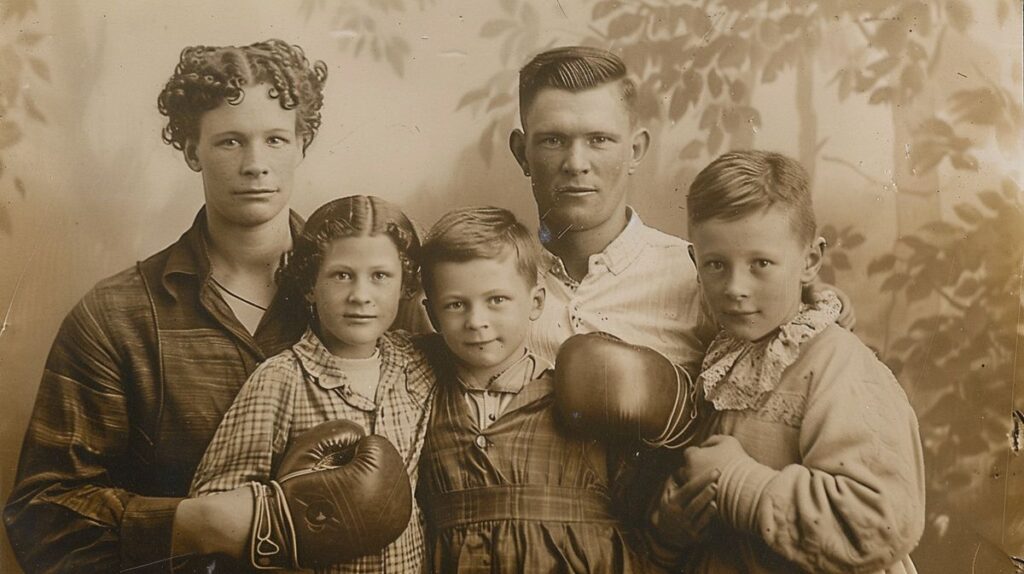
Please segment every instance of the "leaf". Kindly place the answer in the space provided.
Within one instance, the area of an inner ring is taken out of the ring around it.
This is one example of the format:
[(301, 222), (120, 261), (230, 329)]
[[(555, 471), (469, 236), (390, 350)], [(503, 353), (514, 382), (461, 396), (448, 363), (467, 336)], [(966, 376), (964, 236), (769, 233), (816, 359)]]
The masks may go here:
[(933, 233), (937, 235), (949, 235), (954, 233), (958, 230), (955, 226), (943, 221), (932, 221), (922, 226), (922, 229)]
[(770, 18), (766, 18), (761, 22), (760, 31), (760, 36), (763, 43), (769, 46), (777, 44), (780, 38), (780, 31), (778, 23), (774, 20)]
[(707, 144), (709, 154), (713, 156), (717, 154), (720, 147), (723, 142), (724, 136), (722, 129), (716, 125), (710, 131)]
[(875, 259), (868, 264), (867, 271), (868, 275), (872, 275), (888, 271), (892, 269), (897, 261), (897, 257), (892, 254), (885, 254), (880, 257)]
[(720, 96), (723, 86), (723, 82), (720, 76), (715, 69), (712, 68), (707, 71), (706, 83), (710, 94), (716, 98)]
[(595, 5), (592, 11), (591, 18), (593, 20), (599, 20), (607, 16), (615, 10), (619, 6), (619, 2), (616, 0), (604, 0), (595, 4)]
[(975, 279), (971, 277), (968, 277), (961, 282), (954, 291), (954, 295), (959, 298), (967, 298), (973, 296), (978, 290), (980, 286), (979, 282)]
[(804, 17), (794, 12), (790, 12), (783, 16), (779, 23), (781, 31), (785, 34), (791, 34), (797, 31), (803, 23), (805, 19)]
[(976, 159), (969, 154), (958, 154), (950, 157), (951, 162), (954, 167), (961, 170), (978, 171), (978, 163)]
[(926, 280), (924, 278), (918, 277), (909, 283), (906, 290), (906, 295), (908, 302), (914, 302), (922, 300), (926, 298), (932, 293), (933, 289), (932, 285)]
[(719, 55), (718, 60), (718, 64), (723, 68), (739, 68), (747, 58), (748, 52), (748, 45), (746, 40), (737, 37), (731, 42), (727, 43)]
[(497, 121), (491, 121), (487, 128), (482, 132), (478, 142), (478, 148), (486, 164), (490, 164), (493, 155), (494, 139), (497, 128)]
[(884, 281), (880, 287), (881, 291), (897, 291), (901, 289), (906, 285), (910, 278), (906, 275), (900, 273), (891, 275)]
[(970, 6), (961, 0), (950, 0), (946, 2), (946, 9), (951, 23), (956, 30), (961, 33), (965, 32), (973, 20), (973, 16)]
[(950, 99), (952, 112), (957, 122), (972, 122), (984, 125), (995, 125), (1002, 117), (1003, 102), (994, 90), (987, 88), (980, 88), (975, 90), (964, 90), (956, 92)]
[(495, 109), (512, 103), (515, 97), (510, 93), (506, 92), (498, 94), (491, 99), (486, 109), (487, 112), (491, 112)]
[(27, 115), (34, 120), (45, 123), (46, 119), (37, 106), (33, 98), (31, 98), (27, 93), (23, 95), (23, 101)]
[(669, 117), (674, 120), (677, 120), (683, 117), (689, 105), (690, 101), (686, 94), (683, 85), (677, 85), (672, 94), (669, 109)]
[(385, 44), (385, 57), (392, 68), (399, 77), (403, 77), (405, 61), (404, 57), (409, 51), (408, 45), (404, 39), (400, 37), (394, 37)]
[(892, 93), (893, 91), (891, 87), (883, 87), (875, 90), (869, 98), (869, 104), (877, 104), (892, 100)]
[(6, 121), (0, 120), (0, 149), (4, 149), (13, 145), (20, 141), (22, 136), (22, 132), (18, 125), (13, 122), (8, 120)]
[(834, 267), (838, 270), (848, 270), (852, 268), (848, 257), (845, 253), (838, 251), (833, 251), (830, 255), (830, 259)]
[(636, 14), (630, 13), (626, 13), (617, 17), (610, 22), (608, 28), (608, 35), (611, 39), (616, 40), (624, 38), (631, 35), (639, 30), (643, 22), (643, 18)]
[(490, 91), (487, 86), (481, 88), (469, 91), (470, 92), (465, 93), (459, 101), (456, 107), (456, 112), (466, 106), (481, 100), (488, 96)]
[(50, 81), (50, 73), (48, 65), (41, 59), (29, 56), (28, 61), (33, 71), (41, 78), (46, 81)]
[(1006, 204), (1005, 202), (999, 194), (993, 191), (987, 190), (978, 193), (978, 197), (985, 206), (993, 210), (998, 212), (1002, 211)]
[(699, 123), (699, 128), (703, 130), (707, 130), (717, 123), (719, 118), (719, 107), (716, 105), (710, 105), (704, 110)]
[(747, 96), (747, 85), (741, 80), (738, 79), (730, 82), (730, 95), (734, 103), (739, 103), (745, 101)]
[(976, 224), (983, 219), (981, 212), (976, 208), (971, 205), (965, 203), (961, 203), (954, 206), (955, 213), (964, 221), (970, 224)]
[(480, 36), (484, 38), (491, 38), (496, 37), (506, 30), (510, 29), (515, 25), (514, 21), (506, 19), (489, 20), (481, 27)]
[(859, 233), (852, 233), (847, 236), (843, 242), (843, 246), (848, 249), (853, 249), (864, 243), (866, 239), (864, 235)]
[(682, 149), (678, 157), (683, 160), (689, 160), (696, 159), (699, 155), (704, 145), (702, 141), (698, 140), (692, 140)]

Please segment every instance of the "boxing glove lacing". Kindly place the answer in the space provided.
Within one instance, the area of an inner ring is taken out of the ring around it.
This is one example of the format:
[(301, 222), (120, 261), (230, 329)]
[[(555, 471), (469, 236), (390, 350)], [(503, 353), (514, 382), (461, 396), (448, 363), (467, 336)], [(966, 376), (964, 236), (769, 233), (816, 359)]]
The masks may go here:
[[(250, 544), (250, 563), (256, 570), (275, 570), (283, 568), (279, 561), (283, 550), (281, 544), (290, 545), (289, 552), (284, 557), (290, 557), (293, 568), (299, 568), (298, 553), (294, 532), (294, 524), (281, 487), (277, 481), (271, 481), (269, 486), (254, 481), (249, 483), (254, 495), (254, 519)], [(281, 540), (275, 540), (275, 531), (271, 505), (267, 498), (269, 488), (274, 488), (274, 495), (278, 502), (277, 507), (285, 523), (277, 533)]]
[[(677, 449), (687, 446), (693, 439), (695, 434), (688, 431), (695, 423), (698, 411), (697, 406), (697, 386), (686, 371), (673, 364), (676, 382), (676, 396), (672, 410), (661, 433), (653, 439), (642, 439), (643, 443), (650, 448), (658, 448)], [(676, 429), (686, 415), (689, 410), (689, 420), (682, 424), (681, 428)], [(684, 385), (680, 372), (685, 376), (688, 390), (684, 391)]]

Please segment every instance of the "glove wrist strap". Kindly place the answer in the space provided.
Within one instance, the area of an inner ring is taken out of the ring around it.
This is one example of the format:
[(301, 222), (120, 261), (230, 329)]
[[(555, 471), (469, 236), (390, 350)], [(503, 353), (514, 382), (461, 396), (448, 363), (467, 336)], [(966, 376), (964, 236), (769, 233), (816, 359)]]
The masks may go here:
[(280, 485), (275, 481), (270, 481), (269, 485), (254, 482), (250, 483), (254, 497), (254, 516), (250, 542), (250, 563), (256, 570), (274, 570), (299, 567), (292, 519)]

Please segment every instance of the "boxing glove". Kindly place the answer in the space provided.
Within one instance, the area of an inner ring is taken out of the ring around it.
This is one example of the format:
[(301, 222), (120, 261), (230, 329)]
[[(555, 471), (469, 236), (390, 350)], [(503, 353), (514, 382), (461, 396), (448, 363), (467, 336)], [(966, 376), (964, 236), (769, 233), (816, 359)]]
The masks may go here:
[(650, 348), (632, 345), (606, 333), (591, 333), (571, 336), (561, 346), (556, 359), (554, 373), (554, 392), (556, 408), (569, 428), (586, 437), (603, 439), (627, 437), (640, 440), (649, 447), (681, 448), (692, 440), (696, 431), (696, 386), (686, 371)]
[(275, 479), (266, 484), (253, 483), (255, 510), (250, 543), (250, 562), (256, 569), (313, 568), (349, 561), (357, 557), (377, 552), (395, 540), (407, 528), (412, 508), (412, 493), (410, 481), (400, 454), (388, 440), (378, 435), (365, 436), (362, 427), (349, 421), (339, 420), (318, 425), (297, 438), (283, 456)]

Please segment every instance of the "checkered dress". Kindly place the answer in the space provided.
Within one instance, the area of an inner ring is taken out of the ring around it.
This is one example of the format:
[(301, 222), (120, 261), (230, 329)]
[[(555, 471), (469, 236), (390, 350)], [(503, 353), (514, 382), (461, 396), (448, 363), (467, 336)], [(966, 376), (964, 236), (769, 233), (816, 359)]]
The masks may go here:
[[(382, 365), (376, 401), (351, 391), (337, 358), (328, 351), (312, 331), (308, 330), (291, 349), (269, 359), (257, 369), (246, 383), (226, 415), (196, 472), (191, 489), (192, 496), (231, 490), (252, 481), (265, 481), (274, 476), (281, 456), (294, 437), (323, 422), (345, 418), (359, 424), (369, 433), (380, 435), (390, 440), (403, 457), (414, 489), (416, 484), (419, 460), (432, 402), (435, 377), (423, 354), (416, 350), (404, 333), (386, 333), (378, 342)], [(397, 540), (377, 554), (361, 557), (349, 563), (334, 565), (324, 572), (338, 573), (421, 572), (424, 557), (423, 522), (419, 507), (415, 503), (409, 526)]]
[(493, 424), (482, 430), (471, 417), (462, 386), (454, 379), (454, 372), (430, 350), (437, 366), (440, 384), (422, 457), (423, 473), (418, 494), (427, 521), (428, 545), (432, 550), (432, 570), (436, 572), (609, 572), (650, 571), (650, 565), (634, 551), (632, 534), (610, 513), (607, 448), (599, 442), (572, 439), (559, 430), (554, 411), (550, 371), (537, 367), (527, 383)]

